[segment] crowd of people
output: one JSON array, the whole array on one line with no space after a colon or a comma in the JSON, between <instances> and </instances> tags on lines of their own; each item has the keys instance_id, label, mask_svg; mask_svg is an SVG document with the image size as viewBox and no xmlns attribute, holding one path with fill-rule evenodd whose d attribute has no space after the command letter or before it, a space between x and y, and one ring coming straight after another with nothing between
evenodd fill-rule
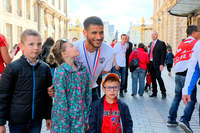
<instances>
[{"instance_id":1,"label":"crowd of people","mask_svg":"<svg viewBox=\"0 0 200 133\"><path fill-rule=\"evenodd\" d=\"M178 107L182 97L184 102L187 106L185 107L184 114L181 118L179 125L186 132L192 132L189 123L195 107L196 99L196 84L200 76L199 61L200 42L198 40L199 36L198 27L193 25L188 27L187 32L188 38L181 42L174 57L171 46L158 39L158 33L154 31L152 34L152 41L148 47L141 43L132 45L127 34L121 34L121 42L114 38L110 46L104 43L104 26L102 21L99 17L93 16L88 18L83 22L84 28L83 32L85 39L80 41L75 36L72 40L73 44L69 41L63 38L55 41L50 37L42 44L41 34L34 30L30 29L25 30L22 34L20 44L9 52L7 47L7 43L4 36L0 34L0 129L0 133L6 133L5 125L8 120L9 133L41 133L42 119L45 119L47 128L52 133L133 133L133 123L130 111L126 103L122 102L119 97L124 97L124 93L127 93L129 68L131 70L132 86L132 91L131 96L135 97L138 93L141 98L145 91L151 91L150 97L153 98L157 97L157 80L163 99L167 97L166 89L161 74L166 64L170 76L172 76L171 71L174 63L175 77L175 95L169 111L167 126L179 126L176 120ZM20 48L23 54L19 59L12 61L13 57L17 54ZM101 97L101 89L105 94Z\"/></svg>"}]
</instances>

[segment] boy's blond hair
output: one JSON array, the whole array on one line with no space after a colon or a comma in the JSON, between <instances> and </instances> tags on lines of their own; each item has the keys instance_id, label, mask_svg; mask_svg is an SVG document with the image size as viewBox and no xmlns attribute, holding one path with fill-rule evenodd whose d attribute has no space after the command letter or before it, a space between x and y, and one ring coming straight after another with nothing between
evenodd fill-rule
<instances>
[{"instance_id":1,"label":"boy's blond hair","mask_svg":"<svg viewBox=\"0 0 200 133\"><path fill-rule=\"evenodd\" d=\"M41 38L41 37L40 33L32 29L28 29L24 31L21 35L21 43L23 44L26 37L27 36L37 36Z\"/></svg>"}]
</instances>

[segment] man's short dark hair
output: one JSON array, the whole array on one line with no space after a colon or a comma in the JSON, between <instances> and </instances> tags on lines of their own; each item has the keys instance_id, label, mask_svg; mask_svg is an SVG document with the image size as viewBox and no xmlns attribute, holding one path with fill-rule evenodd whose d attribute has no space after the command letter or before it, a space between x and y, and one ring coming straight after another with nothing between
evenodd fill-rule
<instances>
[{"instance_id":1,"label":"man's short dark hair","mask_svg":"<svg viewBox=\"0 0 200 133\"><path fill-rule=\"evenodd\" d=\"M84 24L84 29L87 30L88 30L89 26L92 25L104 26L103 21L101 20L102 19L96 16L92 16L87 18L86 18L83 24Z\"/></svg>"},{"instance_id":2,"label":"man's short dark hair","mask_svg":"<svg viewBox=\"0 0 200 133\"><path fill-rule=\"evenodd\" d=\"M198 27L195 25L190 25L190 27L189 25L186 31L186 32L188 36L192 35L193 32L198 32Z\"/></svg>"},{"instance_id":3,"label":"man's short dark hair","mask_svg":"<svg viewBox=\"0 0 200 133\"><path fill-rule=\"evenodd\" d=\"M122 38L124 36L128 36L126 34L122 34L121 37Z\"/></svg>"},{"instance_id":4,"label":"man's short dark hair","mask_svg":"<svg viewBox=\"0 0 200 133\"><path fill-rule=\"evenodd\" d=\"M142 43L139 43L138 48L143 48L144 50L145 46L143 43Z\"/></svg>"}]
</instances>

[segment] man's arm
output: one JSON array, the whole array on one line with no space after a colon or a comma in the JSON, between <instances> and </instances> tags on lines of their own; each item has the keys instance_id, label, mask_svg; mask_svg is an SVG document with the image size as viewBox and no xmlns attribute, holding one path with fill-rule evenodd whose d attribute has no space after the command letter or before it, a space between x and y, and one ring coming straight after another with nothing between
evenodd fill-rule
<instances>
[{"instance_id":1,"label":"man's arm","mask_svg":"<svg viewBox=\"0 0 200 133\"><path fill-rule=\"evenodd\" d=\"M161 49L161 65L165 66L164 65L166 57L166 46L164 42L162 42ZM159 52L159 51L158 50L158 52Z\"/></svg>"},{"instance_id":2,"label":"man's arm","mask_svg":"<svg viewBox=\"0 0 200 133\"><path fill-rule=\"evenodd\" d=\"M192 94L192 90L193 91L198 80L200 75L199 62L200 64L199 48L199 44L198 42L195 46L194 51L192 54L192 56L189 62L188 63L188 69L187 74L185 80L184 88L182 89L183 101L186 105L190 100L190 95Z\"/></svg>"},{"instance_id":3,"label":"man's arm","mask_svg":"<svg viewBox=\"0 0 200 133\"><path fill-rule=\"evenodd\" d=\"M162 50L157 52L161 52L160 63L160 71L163 71L164 67L164 65L166 57L166 46L164 42L161 42L162 45L160 45L161 49Z\"/></svg>"},{"instance_id":4,"label":"man's arm","mask_svg":"<svg viewBox=\"0 0 200 133\"><path fill-rule=\"evenodd\" d=\"M119 66L117 65L116 58L116 54L114 54L114 57L113 62L116 70L119 70Z\"/></svg>"},{"instance_id":5,"label":"man's arm","mask_svg":"<svg viewBox=\"0 0 200 133\"><path fill-rule=\"evenodd\" d=\"M8 49L5 45L5 47L0 47L0 52L2 56L3 60L6 65L10 63L12 60L13 59L10 55L8 51Z\"/></svg>"},{"instance_id":6,"label":"man's arm","mask_svg":"<svg viewBox=\"0 0 200 133\"><path fill-rule=\"evenodd\" d=\"M117 65L116 56L116 55L118 51L118 45L120 44L116 44L114 48L113 49L114 52L112 58L112 62L109 58L110 61L106 62L109 63L107 66L110 65L111 61L114 65L116 70L119 70L119 66ZM103 70L106 71L108 70ZM112 65L112 64L111 63L111 65ZM111 68L112 68L112 67L111 66ZM111 70L111 69L110 68L110 70Z\"/></svg>"}]
</instances>

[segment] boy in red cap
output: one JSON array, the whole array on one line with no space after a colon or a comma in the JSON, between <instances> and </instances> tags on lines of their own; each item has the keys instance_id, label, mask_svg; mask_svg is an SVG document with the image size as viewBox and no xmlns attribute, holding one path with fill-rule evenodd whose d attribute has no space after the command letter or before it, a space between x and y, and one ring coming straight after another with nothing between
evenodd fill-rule
<instances>
[{"instance_id":1,"label":"boy in red cap","mask_svg":"<svg viewBox=\"0 0 200 133\"><path fill-rule=\"evenodd\" d=\"M103 77L102 84L103 92L104 90L105 95L102 99L98 100L92 104L89 119L89 133L132 133L133 122L127 105L117 98L120 88L120 83L121 83L120 79L117 74L112 73L108 73Z\"/></svg>"}]
</instances>

